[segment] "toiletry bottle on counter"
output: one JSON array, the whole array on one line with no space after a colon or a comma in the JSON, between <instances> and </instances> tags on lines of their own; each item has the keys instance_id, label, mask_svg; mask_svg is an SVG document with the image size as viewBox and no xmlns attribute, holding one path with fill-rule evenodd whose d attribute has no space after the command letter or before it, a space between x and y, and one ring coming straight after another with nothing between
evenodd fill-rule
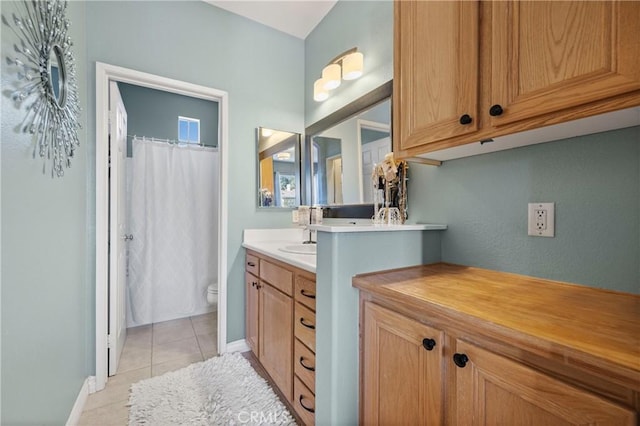
<instances>
[{"instance_id":1,"label":"toiletry bottle on counter","mask_svg":"<svg viewBox=\"0 0 640 426\"><path fill-rule=\"evenodd\" d=\"M314 206L311 211L311 223L314 224L322 224L323 222L323 210L321 206Z\"/></svg>"},{"instance_id":2,"label":"toiletry bottle on counter","mask_svg":"<svg viewBox=\"0 0 640 426\"><path fill-rule=\"evenodd\" d=\"M298 208L298 224L301 226L306 226L310 224L310 210L309 206L304 205L300 205Z\"/></svg>"}]
</instances>

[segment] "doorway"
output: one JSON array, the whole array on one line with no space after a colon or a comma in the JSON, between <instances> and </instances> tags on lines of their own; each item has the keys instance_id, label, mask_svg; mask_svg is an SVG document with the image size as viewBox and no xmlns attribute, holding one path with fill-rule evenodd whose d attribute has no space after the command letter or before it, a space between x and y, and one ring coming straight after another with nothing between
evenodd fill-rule
<instances>
[{"instance_id":1,"label":"doorway","mask_svg":"<svg viewBox=\"0 0 640 426\"><path fill-rule=\"evenodd\" d=\"M218 232L218 271L217 275L218 287L218 351L223 354L226 350L226 325L227 217L226 209L227 201L227 188L223 185L227 180L228 152L227 148L228 134L228 94L223 91L102 63L96 63L96 70L96 386L96 390L104 389L107 378L107 346L115 344L108 334L109 320L109 252L109 180L109 86L111 82L121 82L215 102L219 103L219 138L218 145L220 160L219 174L220 190L218 197L219 214L217 226Z\"/></svg>"}]
</instances>

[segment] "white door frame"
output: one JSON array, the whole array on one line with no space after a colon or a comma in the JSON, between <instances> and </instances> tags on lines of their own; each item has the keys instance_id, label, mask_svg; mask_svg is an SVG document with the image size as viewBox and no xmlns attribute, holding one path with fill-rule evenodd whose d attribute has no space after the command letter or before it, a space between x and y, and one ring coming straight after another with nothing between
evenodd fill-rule
<instances>
[{"instance_id":1,"label":"white door frame","mask_svg":"<svg viewBox=\"0 0 640 426\"><path fill-rule=\"evenodd\" d=\"M109 81L117 81L202 99L219 102L219 129L220 177L218 233L219 237L218 246L218 346L220 354L226 352L227 268L227 248L228 152L228 92L108 64L96 62L96 284L96 390L102 390L105 386L107 379L108 269L108 211L109 207L108 180L108 128L109 120L108 105Z\"/></svg>"},{"instance_id":2,"label":"white door frame","mask_svg":"<svg viewBox=\"0 0 640 426\"><path fill-rule=\"evenodd\" d=\"M390 132L390 124L383 123L367 120L361 119L357 119L356 123L357 129L357 164L359 175L359 189L360 203L364 203L364 189L363 174L362 151L362 145L361 130L364 128L373 130L384 131Z\"/></svg>"}]
</instances>

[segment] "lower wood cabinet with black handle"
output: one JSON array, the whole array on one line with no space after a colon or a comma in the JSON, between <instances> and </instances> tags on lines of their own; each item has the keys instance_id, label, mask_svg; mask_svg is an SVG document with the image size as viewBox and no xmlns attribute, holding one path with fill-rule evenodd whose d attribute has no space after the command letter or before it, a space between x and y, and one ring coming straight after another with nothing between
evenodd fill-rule
<instances>
[{"instance_id":1,"label":"lower wood cabinet with black handle","mask_svg":"<svg viewBox=\"0 0 640 426\"><path fill-rule=\"evenodd\" d=\"M548 281L536 278L447 264L437 264L355 276L352 282L360 291L360 424L373 425L400 424L427 425L638 425L640 404L640 296Z\"/></svg>"}]
</instances>

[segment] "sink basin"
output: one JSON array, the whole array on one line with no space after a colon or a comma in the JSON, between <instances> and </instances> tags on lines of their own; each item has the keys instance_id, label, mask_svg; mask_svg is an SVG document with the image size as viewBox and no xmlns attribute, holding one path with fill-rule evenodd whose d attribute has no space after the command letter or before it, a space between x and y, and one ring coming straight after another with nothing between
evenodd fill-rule
<instances>
[{"instance_id":1,"label":"sink basin","mask_svg":"<svg viewBox=\"0 0 640 426\"><path fill-rule=\"evenodd\" d=\"M295 244L293 245L289 245L279 248L280 251L291 253L299 254L316 255L317 251L316 248L316 244Z\"/></svg>"}]
</instances>

